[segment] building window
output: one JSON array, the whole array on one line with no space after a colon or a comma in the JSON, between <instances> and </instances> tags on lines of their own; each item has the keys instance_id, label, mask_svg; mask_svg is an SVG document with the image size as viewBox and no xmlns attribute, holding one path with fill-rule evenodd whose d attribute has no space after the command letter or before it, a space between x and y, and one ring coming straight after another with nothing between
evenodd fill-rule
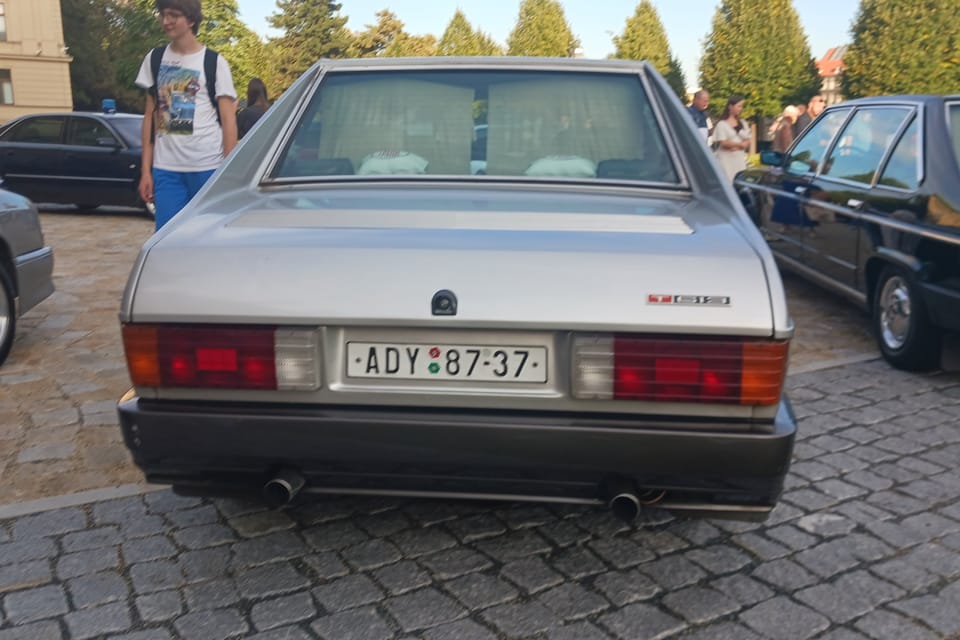
<instances>
[{"instance_id":1,"label":"building window","mask_svg":"<svg viewBox=\"0 0 960 640\"><path fill-rule=\"evenodd\" d=\"M6 41L7 37L5 15L5 3L0 2L0 41Z\"/></svg>"},{"instance_id":2,"label":"building window","mask_svg":"<svg viewBox=\"0 0 960 640\"><path fill-rule=\"evenodd\" d=\"M14 100L13 87L10 70L6 69L0 69L0 104L9 105L14 104Z\"/></svg>"}]
</instances>

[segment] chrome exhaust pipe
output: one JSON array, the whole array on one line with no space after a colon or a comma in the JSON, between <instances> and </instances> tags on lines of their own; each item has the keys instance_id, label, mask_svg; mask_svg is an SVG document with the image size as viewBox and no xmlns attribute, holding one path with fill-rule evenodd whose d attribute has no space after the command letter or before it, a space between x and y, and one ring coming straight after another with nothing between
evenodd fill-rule
<instances>
[{"instance_id":1,"label":"chrome exhaust pipe","mask_svg":"<svg viewBox=\"0 0 960 640\"><path fill-rule=\"evenodd\" d=\"M622 479L609 479L604 484L604 492L607 497L607 503L614 516L625 522L633 522L637 517L641 508L641 502L637 494L633 483Z\"/></svg>"},{"instance_id":2,"label":"chrome exhaust pipe","mask_svg":"<svg viewBox=\"0 0 960 640\"><path fill-rule=\"evenodd\" d=\"M290 503L298 493L305 486L305 480L303 476L296 471L288 469L283 469L278 472L276 476L265 483L263 490L264 499L269 507L273 509L277 509Z\"/></svg>"}]
</instances>

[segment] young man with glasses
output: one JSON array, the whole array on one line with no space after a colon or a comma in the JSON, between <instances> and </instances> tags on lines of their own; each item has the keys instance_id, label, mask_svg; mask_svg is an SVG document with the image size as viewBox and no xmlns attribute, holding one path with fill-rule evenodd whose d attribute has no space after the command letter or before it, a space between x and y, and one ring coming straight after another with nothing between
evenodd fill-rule
<instances>
[{"instance_id":1,"label":"young man with glasses","mask_svg":"<svg viewBox=\"0 0 960 640\"><path fill-rule=\"evenodd\" d=\"M157 231L188 203L237 144L236 94L229 65L223 57L207 49L196 37L203 18L200 0L155 0L161 26L170 43L146 55L136 80L137 85L147 90L142 132L143 149L139 193L144 202L155 204L155 224Z\"/></svg>"},{"instance_id":2,"label":"young man with glasses","mask_svg":"<svg viewBox=\"0 0 960 640\"><path fill-rule=\"evenodd\" d=\"M821 95L814 95L808 103L806 111L800 114L793 125L793 139L796 139L820 114L825 109L825 98Z\"/></svg>"}]
</instances>

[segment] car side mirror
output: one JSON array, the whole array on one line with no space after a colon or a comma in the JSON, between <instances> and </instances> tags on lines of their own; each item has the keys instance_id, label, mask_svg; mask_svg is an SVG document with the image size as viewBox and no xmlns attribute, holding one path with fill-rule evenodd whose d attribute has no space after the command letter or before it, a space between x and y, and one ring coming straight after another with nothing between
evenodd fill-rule
<instances>
[{"instance_id":1,"label":"car side mirror","mask_svg":"<svg viewBox=\"0 0 960 640\"><path fill-rule=\"evenodd\" d=\"M120 146L116 140L111 137L106 136L104 137L97 137L96 142L97 146L111 148L117 148Z\"/></svg>"},{"instance_id":2,"label":"car side mirror","mask_svg":"<svg viewBox=\"0 0 960 640\"><path fill-rule=\"evenodd\" d=\"M775 166L779 166L783 163L784 155L782 152L768 150L760 152L760 163L764 165Z\"/></svg>"}]
</instances>

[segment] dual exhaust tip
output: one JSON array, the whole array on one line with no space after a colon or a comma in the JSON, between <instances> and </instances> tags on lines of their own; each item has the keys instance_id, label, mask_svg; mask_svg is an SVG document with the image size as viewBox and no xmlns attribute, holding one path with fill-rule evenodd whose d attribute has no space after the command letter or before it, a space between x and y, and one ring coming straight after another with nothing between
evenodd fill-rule
<instances>
[{"instance_id":1,"label":"dual exhaust tip","mask_svg":"<svg viewBox=\"0 0 960 640\"><path fill-rule=\"evenodd\" d=\"M625 522L633 522L637 517L643 504L650 504L658 500L647 501L640 498L633 483L622 479L612 479L605 482L602 489L607 501L608 506L615 517ZM263 488L263 496L268 506L273 509L277 509L289 504L306 484L305 478L298 472L291 469L282 469L272 478L266 482Z\"/></svg>"}]
</instances>

